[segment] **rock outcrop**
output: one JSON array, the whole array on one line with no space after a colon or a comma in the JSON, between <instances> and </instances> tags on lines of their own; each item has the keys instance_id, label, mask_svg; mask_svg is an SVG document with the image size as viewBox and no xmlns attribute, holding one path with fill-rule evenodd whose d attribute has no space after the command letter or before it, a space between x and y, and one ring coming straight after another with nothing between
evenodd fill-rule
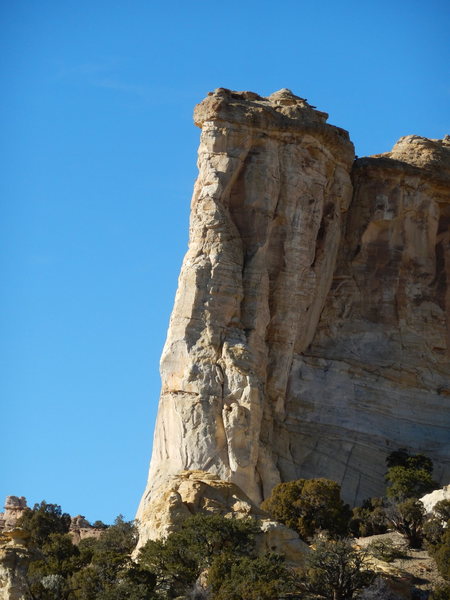
<instances>
[{"instance_id":1,"label":"rock outcrop","mask_svg":"<svg viewBox=\"0 0 450 600\"><path fill-rule=\"evenodd\" d=\"M7 496L5 501L4 512L0 514L0 535L2 532L9 533L16 529L17 521L28 508L26 499L25 497ZM74 543L77 544L83 539L89 537L99 537L104 529L94 527L87 521L85 517L81 515L76 516L71 517L71 521L69 533Z\"/></svg>"},{"instance_id":2,"label":"rock outcrop","mask_svg":"<svg viewBox=\"0 0 450 600\"><path fill-rule=\"evenodd\" d=\"M435 490L432 492L421 497L420 500L424 506L426 513L430 513L434 512L434 508L437 503L445 500L450 502L450 484L440 489Z\"/></svg>"},{"instance_id":3,"label":"rock outcrop","mask_svg":"<svg viewBox=\"0 0 450 600\"><path fill-rule=\"evenodd\" d=\"M285 89L263 98L253 93L218 89L195 108L194 120L202 130L198 161L199 173L192 198L189 248L184 261L161 364L162 387L148 484L137 515L143 524L158 487L185 469L203 469L237 485L258 504L277 482L302 477L328 477L341 483L345 500L355 502L382 493L386 454L400 446L421 451L434 458L437 478L450 477L449 461L450 387L449 337L450 271L449 229L450 219L450 139L429 140L415 136L403 137L390 154L354 161L353 147L346 131L326 124L327 115Z\"/></svg>"},{"instance_id":4,"label":"rock outcrop","mask_svg":"<svg viewBox=\"0 0 450 600\"><path fill-rule=\"evenodd\" d=\"M256 540L256 550L261 553L274 552L284 555L287 562L298 566L302 564L309 548L292 529L270 519L269 515L253 504L237 485L222 480L212 473L197 470L183 472L170 478L164 486L160 486L143 512L141 518L140 540L136 552L148 538L155 539L165 537L173 531L177 530L186 518L195 514L218 514L226 517L241 518L251 517L260 520L261 531Z\"/></svg>"},{"instance_id":5,"label":"rock outcrop","mask_svg":"<svg viewBox=\"0 0 450 600\"><path fill-rule=\"evenodd\" d=\"M28 535L23 530L17 529L11 529L7 531L0 532L0 600L25 600L29 597L26 576L28 566L33 557L33 551L28 548Z\"/></svg>"},{"instance_id":6,"label":"rock outcrop","mask_svg":"<svg viewBox=\"0 0 450 600\"><path fill-rule=\"evenodd\" d=\"M4 512L0 514L0 532L4 530L9 530L15 527L17 521L22 515L27 508L27 503L25 497L7 496L5 502L4 508Z\"/></svg>"}]
</instances>

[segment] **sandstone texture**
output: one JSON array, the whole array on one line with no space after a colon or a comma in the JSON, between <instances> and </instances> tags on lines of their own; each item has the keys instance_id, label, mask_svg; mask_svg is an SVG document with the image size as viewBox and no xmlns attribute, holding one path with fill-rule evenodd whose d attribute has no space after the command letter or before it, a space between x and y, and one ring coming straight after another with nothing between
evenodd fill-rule
<instances>
[{"instance_id":1,"label":"sandstone texture","mask_svg":"<svg viewBox=\"0 0 450 600\"><path fill-rule=\"evenodd\" d=\"M385 458L388 453L402 447L431 456L435 465L434 478L445 485L450 480L450 139L431 140L409 135L398 142L390 154L356 160L352 173L354 191L331 288L312 342L306 350L296 355L291 367L288 395L290 406L284 427L289 433L289 444L279 461L283 479L290 479L300 472L307 478L319 473L341 483L346 500L355 504L368 497L381 495L384 489Z\"/></svg>"},{"instance_id":2,"label":"sandstone texture","mask_svg":"<svg viewBox=\"0 0 450 600\"><path fill-rule=\"evenodd\" d=\"M25 497L7 496L5 502L4 508L4 512L0 514L0 532L4 530L8 530L14 528L18 519L20 518L27 507L27 503Z\"/></svg>"},{"instance_id":3,"label":"sandstone texture","mask_svg":"<svg viewBox=\"0 0 450 600\"><path fill-rule=\"evenodd\" d=\"M425 495L420 500L424 506L426 513L430 513L434 512L434 508L437 503L444 500L450 501L450 484L442 488Z\"/></svg>"},{"instance_id":4,"label":"sandstone texture","mask_svg":"<svg viewBox=\"0 0 450 600\"><path fill-rule=\"evenodd\" d=\"M33 556L33 552L28 547L27 536L23 530L17 529L11 529L7 531L0 532L0 600L24 600L29 597L26 576L29 563Z\"/></svg>"},{"instance_id":5,"label":"sandstone texture","mask_svg":"<svg viewBox=\"0 0 450 600\"><path fill-rule=\"evenodd\" d=\"M292 529L270 519L269 515L255 505L242 491L237 485L222 480L215 474L197 470L183 472L170 478L164 486L160 486L152 498L151 502L147 503L141 517L140 538L136 553L147 539L155 539L166 536L173 531L177 530L186 518L195 514L218 514L231 518L243 518L250 517L260 520L262 533L257 535L256 546L258 553L275 552L284 555L288 563L299 565L303 563L305 554L310 551L308 547Z\"/></svg>"},{"instance_id":6,"label":"sandstone texture","mask_svg":"<svg viewBox=\"0 0 450 600\"><path fill-rule=\"evenodd\" d=\"M285 89L264 98L252 93L217 89L195 108L194 121L202 129L198 162L199 173L192 198L189 248L184 260L166 342L161 359L162 387L149 478L137 516L144 528L159 487L184 470L202 469L239 486L254 503L259 503L278 482L303 477L327 477L341 483L345 500L354 503L383 492L386 455L400 446L428 454L435 463L437 480L450 480L450 364L449 360L450 198L450 139L430 140L416 136L403 137L389 154L355 160L348 132L326 123L327 115Z\"/></svg>"}]
</instances>

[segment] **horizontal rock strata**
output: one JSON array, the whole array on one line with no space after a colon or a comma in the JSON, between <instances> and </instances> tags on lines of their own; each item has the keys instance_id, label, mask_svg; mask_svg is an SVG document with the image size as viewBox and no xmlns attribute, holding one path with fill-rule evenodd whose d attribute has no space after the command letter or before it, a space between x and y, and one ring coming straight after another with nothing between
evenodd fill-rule
<instances>
[{"instance_id":1,"label":"horizontal rock strata","mask_svg":"<svg viewBox=\"0 0 450 600\"><path fill-rule=\"evenodd\" d=\"M427 453L437 462L437 477L448 478L450 377L449 356L449 306L450 140L427 140L413 135L402 139L389 154L354 161L353 147L345 131L326 123L327 116L285 89L263 98L255 94L218 89L195 108L194 120L202 130L198 161L199 173L192 200L189 247L181 271L175 304L161 361L162 388L148 485L137 516L141 521L158 488L172 476L186 469L204 469L238 485L256 504L267 496L275 483L300 477L329 477L342 484L345 498L353 503L382 492L385 456L401 446Z\"/></svg>"},{"instance_id":2,"label":"horizontal rock strata","mask_svg":"<svg viewBox=\"0 0 450 600\"><path fill-rule=\"evenodd\" d=\"M390 154L356 160L352 174L354 194L332 284L313 341L305 351L297 353L291 367L288 394L288 416L276 438L285 442L277 458L282 478L325 476L341 482L346 500L357 504L367 497L381 495L384 490L385 457L388 453L401 447L429 455L435 463L435 478L444 483L450 482L450 364L449 360L450 318L450 140L438 141L410 136L401 139Z\"/></svg>"}]
</instances>

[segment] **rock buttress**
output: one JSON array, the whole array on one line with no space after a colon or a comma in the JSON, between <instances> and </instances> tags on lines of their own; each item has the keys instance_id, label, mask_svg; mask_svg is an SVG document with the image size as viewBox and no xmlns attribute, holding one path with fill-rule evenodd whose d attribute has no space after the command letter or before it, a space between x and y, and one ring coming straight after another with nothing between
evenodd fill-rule
<instances>
[{"instance_id":1,"label":"rock buttress","mask_svg":"<svg viewBox=\"0 0 450 600\"><path fill-rule=\"evenodd\" d=\"M152 491L171 476L184 470L201 469L214 472L223 479L237 484L254 502L259 502L280 479L277 436L287 418L287 388L294 358L310 345L332 281L344 220L352 195L350 172L355 153L346 131L326 124L327 115L285 89L264 98L256 94L218 89L196 107L193 119L202 130L198 158L199 173L192 198L189 248L184 260L165 347L161 359L162 387L148 484L137 517L142 516Z\"/></svg>"}]
</instances>

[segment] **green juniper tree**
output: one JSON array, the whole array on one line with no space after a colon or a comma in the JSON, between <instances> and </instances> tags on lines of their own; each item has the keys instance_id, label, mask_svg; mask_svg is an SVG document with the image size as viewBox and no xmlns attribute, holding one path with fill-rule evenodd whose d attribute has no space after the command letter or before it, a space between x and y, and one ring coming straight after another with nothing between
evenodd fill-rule
<instances>
[{"instance_id":1,"label":"green juniper tree","mask_svg":"<svg viewBox=\"0 0 450 600\"><path fill-rule=\"evenodd\" d=\"M270 497L263 502L261 506L275 519L296 531L304 539L310 539L318 530L326 531L331 535L345 535L348 531L349 522L351 515L351 510L342 500L340 496L340 487L336 482L326 479L321 478L317 479L301 479L276 485L273 489Z\"/></svg>"},{"instance_id":2,"label":"green juniper tree","mask_svg":"<svg viewBox=\"0 0 450 600\"><path fill-rule=\"evenodd\" d=\"M438 487L437 483L432 479L433 465L431 459L421 454L411 455L404 449L393 452L387 457L386 462L388 469L386 475L386 480L388 484L387 491L387 497L396 502L401 502L409 498L418 498L432 491Z\"/></svg>"}]
</instances>

